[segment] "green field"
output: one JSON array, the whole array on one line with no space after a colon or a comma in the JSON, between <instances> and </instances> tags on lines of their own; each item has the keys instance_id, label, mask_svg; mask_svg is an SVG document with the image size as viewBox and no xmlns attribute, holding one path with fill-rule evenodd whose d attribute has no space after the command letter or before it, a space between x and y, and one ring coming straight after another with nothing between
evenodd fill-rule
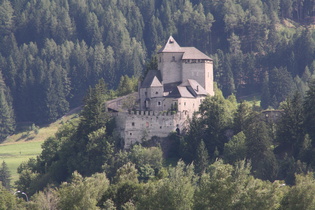
<instances>
[{"instance_id":1,"label":"green field","mask_svg":"<svg viewBox=\"0 0 315 210\"><path fill-rule=\"evenodd\" d=\"M11 185L13 186L15 181L18 179L17 168L21 163L26 161L30 158L35 157L41 153L41 145L44 141L31 141L29 142L20 142L12 143L0 144L0 156L1 164L3 160L4 161L6 162L8 166L11 173Z\"/></svg>"},{"instance_id":2,"label":"green field","mask_svg":"<svg viewBox=\"0 0 315 210\"><path fill-rule=\"evenodd\" d=\"M47 138L54 135L64 122L73 121L78 121L78 114L81 110L81 106L72 110L67 114L63 117L56 121L46 126L40 127L37 133L34 132L36 131L30 130L18 133L8 137L4 142L0 144L0 162L5 161L8 166L11 173L11 185L14 186L14 182L18 179L17 169L20 164L29 160L29 158L36 158L36 156L40 154L42 150L41 145Z\"/></svg>"}]
</instances>

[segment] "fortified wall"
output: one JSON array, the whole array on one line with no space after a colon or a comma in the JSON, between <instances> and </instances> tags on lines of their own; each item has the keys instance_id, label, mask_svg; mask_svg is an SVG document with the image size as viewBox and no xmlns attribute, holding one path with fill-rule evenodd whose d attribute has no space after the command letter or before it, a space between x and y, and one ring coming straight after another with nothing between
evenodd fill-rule
<instances>
[{"instance_id":1,"label":"fortified wall","mask_svg":"<svg viewBox=\"0 0 315 210\"><path fill-rule=\"evenodd\" d=\"M145 111L134 111L130 112L118 112L116 118L116 123L118 131L120 135L124 140L124 149L128 149L132 145L138 142L141 143L152 138L154 136L162 137L166 137L172 132L176 132L180 133L186 126L188 116L188 112L179 112L175 113L167 112Z\"/></svg>"}]
</instances>

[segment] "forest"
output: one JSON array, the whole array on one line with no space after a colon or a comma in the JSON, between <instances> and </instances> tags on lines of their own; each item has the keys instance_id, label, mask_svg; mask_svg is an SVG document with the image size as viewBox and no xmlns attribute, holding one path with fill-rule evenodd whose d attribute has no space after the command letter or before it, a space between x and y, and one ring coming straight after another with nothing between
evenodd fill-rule
<instances>
[{"instance_id":1,"label":"forest","mask_svg":"<svg viewBox=\"0 0 315 210\"><path fill-rule=\"evenodd\" d=\"M10 185L5 162L0 169L1 186L0 208L7 209L315 209L315 180L313 172L315 165L315 21L315 0L105 0L27 0L0 0L0 142L20 128L19 124L45 125L61 117L71 109L84 104L79 120L65 123L54 136L47 139L42 146L42 153L36 158L21 164L18 170L20 177L15 186L30 197L30 202L24 202L8 191ZM214 75L217 86L215 96L207 98L200 107L198 116L192 118L186 133L180 136L175 133L170 134L170 151L168 155L163 154L162 148L137 145L127 151L121 150L113 119L106 111L103 105L106 100L129 93L134 90L146 71L155 67L155 57L158 50L171 34L181 46L194 46L214 59ZM265 120L260 112L265 109L281 110L278 122ZM252 104L241 99L253 94L261 102Z\"/></svg>"}]
</instances>

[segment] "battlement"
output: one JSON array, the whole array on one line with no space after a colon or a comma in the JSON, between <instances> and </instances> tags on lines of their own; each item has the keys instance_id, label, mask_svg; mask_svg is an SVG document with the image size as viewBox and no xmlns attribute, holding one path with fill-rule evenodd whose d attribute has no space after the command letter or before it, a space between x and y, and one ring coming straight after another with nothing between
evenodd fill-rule
<instances>
[{"instance_id":1,"label":"battlement","mask_svg":"<svg viewBox=\"0 0 315 210\"><path fill-rule=\"evenodd\" d=\"M187 112L167 112L145 111L132 111L130 112L119 112L116 117L116 124L121 137L124 139L124 148L127 149L133 144L137 142L142 142L151 139L153 136L166 137L172 132L176 132L180 133L186 126L186 123L189 116Z\"/></svg>"},{"instance_id":2,"label":"battlement","mask_svg":"<svg viewBox=\"0 0 315 210\"><path fill-rule=\"evenodd\" d=\"M128 114L131 115L148 116L170 116L172 117L186 115L188 113L186 112L185 112L181 113L183 112L166 111L143 111L137 110L135 111L129 111Z\"/></svg>"}]
</instances>

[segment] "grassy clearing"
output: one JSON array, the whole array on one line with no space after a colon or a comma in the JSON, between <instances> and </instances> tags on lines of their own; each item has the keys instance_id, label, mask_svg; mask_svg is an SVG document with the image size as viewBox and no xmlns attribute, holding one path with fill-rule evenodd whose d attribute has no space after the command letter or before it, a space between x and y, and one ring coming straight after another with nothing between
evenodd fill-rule
<instances>
[{"instance_id":1,"label":"grassy clearing","mask_svg":"<svg viewBox=\"0 0 315 210\"><path fill-rule=\"evenodd\" d=\"M257 105L255 106L260 106L261 101L260 98L260 94L256 93L252 94L246 96L243 96L238 98L238 101L246 101L252 105L252 106Z\"/></svg>"},{"instance_id":2,"label":"grassy clearing","mask_svg":"<svg viewBox=\"0 0 315 210\"><path fill-rule=\"evenodd\" d=\"M14 183L18 178L17 169L20 164L24 161L26 161L30 158L34 158L41 153L41 145L44 141L30 141L30 142L8 143L4 144L0 144L0 158L1 162L4 161L6 162L9 168L11 175L12 180L11 181L12 186Z\"/></svg>"},{"instance_id":3,"label":"grassy clearing","mask_svg":"<svg viewBox=\"0 0 315 210\"><path fill-rule=\"evenodd\" d=\"M27 129L27 130L8 137L4 142L0 144L0 162L5 161L7 164L11 173L11 185L14 185L14 183L18 178L17 169L20 164L27 161L31 158L35 158L42 152L41 145L47 138L53 136L63 124L69 121L78 120L78 114L82 108L78 108L73 110L66 115L55 122L50 124L46 126L40 127L36 133L34 130Z\"/></svg>"}]
</instances>

